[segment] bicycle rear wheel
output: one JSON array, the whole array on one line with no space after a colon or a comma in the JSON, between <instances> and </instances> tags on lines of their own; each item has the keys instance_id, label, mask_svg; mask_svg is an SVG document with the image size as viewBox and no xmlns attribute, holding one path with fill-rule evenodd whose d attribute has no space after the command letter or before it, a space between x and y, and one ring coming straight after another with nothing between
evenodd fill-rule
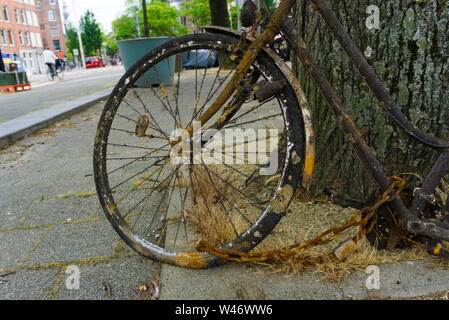
<instances>
[{"instance_id":1,"label":"bicycle rear wheel","mask_svg":"<svg viewBox=\"0 0 449 320\"><path fill-rule=\"evenodd\" d=\"M205 33L186 36L172 40L148 53L123 76L108 99L98 125L94 151L94 174L99 200L109 221L124 241L142 255L158 261L191 268L203 268L223 263L218 257L196 252L195 243L202 238L221 247L241 251L250 251L269 234L284 215L300 181L304 165L304 127L297 99L292 88L280 70L268 55L261 53L251 68L251 75L257 74L258 83L278 81L285 81L283 88L274 96L260 102L247 95L242 106L229 117L226 113L215 115L208 124L199 124L203 131L202 137L209 136L199 148L208 156L193 159L197 154L189 147L187 158L172 161L173 149L184 128L188 128L213 102L234 73L235 66L229 64L232 47L239 39L231 36ZM237 93L229 100L234 103L238 100ZM262 149L251 149L256 142ZM230 143L225 133L233 134ZM257 162L252 154L257 152ZM167 77L167 70L174 73ZM192 146L194 138L187 145Z\"/></svg>"},{"instance_id":2,"label":"bicycle rear wheel","mask_svg":"<svg viewBox=\"0 0 449 320\"><path fill-rule=\"evenodd\" d=\"M47 68L47 78L49 81L53 81L54 80L54 76L49 68L48 70Z\"/></svg>"}]
</instances>

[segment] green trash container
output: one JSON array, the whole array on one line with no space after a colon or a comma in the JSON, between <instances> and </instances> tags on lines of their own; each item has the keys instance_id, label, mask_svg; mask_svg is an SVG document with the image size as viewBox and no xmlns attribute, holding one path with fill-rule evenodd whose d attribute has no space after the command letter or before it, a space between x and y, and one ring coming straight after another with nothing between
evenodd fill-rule
<instances>
[{"instance_id":1,"label":"green trash container","mask_svg":"<svg viewBox=\"0 0 449 320\"><path fill-rule=\"evenodd\" d=\"M143 56L149 51L171 39L170 37L153 37L149 38L145 38L133 39L118 41L118 45L119 53L126 70L128 70ZM162 84L165 86L171 86L174 79L176 60L174 55L172 58L166 59L148 71L136 82L136 86L145 88Z\"/></svg>"}]
</instances>

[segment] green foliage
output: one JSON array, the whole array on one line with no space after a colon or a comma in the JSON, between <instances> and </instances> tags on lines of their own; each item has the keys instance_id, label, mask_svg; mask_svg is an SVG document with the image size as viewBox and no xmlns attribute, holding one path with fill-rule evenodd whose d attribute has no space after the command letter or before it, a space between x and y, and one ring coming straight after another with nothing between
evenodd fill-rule
<instances>
[{"instance_id":1,"label":"green foliage","mask_svg":"<svg viewBox=\"0 0 449 320\"><path fill-rule=\"evenodd\" d=\"M210 8L208 0L194 0L187 2L183 2L181 5L181 14L185 16L189 16L194 26L199 27L197 28L207 25L211 25L211 15Z\"/></svg>"},{"instance_id":2,"label":"green foliage","mask_svg":"<svg viewBox=\"0 0 449 320\"><path fill-rule=\"evenodd\" d=\"M179 22L180 13L177 9L169 5L168 1L153 1L149 4L147 4L148 20L150 32L150 36L180 36L188 33L188 29ZM139 16L140 29L143 35L143 11L141 8L141 0L127 0L127 9L121 17L113 21L112 26L115 39L120 40L135 38L137 37L137 33L136 12Z\"/></svg>"},{"instance_id":3,"label":"green foliage","mask_svg":"<svg viewBox=\"0 0 449 320\"><path fill-rule=\"evenodd\" d=\"M188 33L188 29L179 22L180 12L175 8L170 6L168 3L159 1L153 1L151 4L147 5L148 16L150 32L150 36L178 36L183 35ZM144 20L143 19L143 14L139 13L140 21Z\"/></svg>"},{"instance_id":4,"label":"green foliage","mask_svg":"<svg viewBox=\"0 0 449 320\"><path fill-rule=\"evenodd\" d=\"M114 35L115 39L120 40L135 38L137 38L137 32L136 21L135 17L131 16L124 15L119 18L113 21L112 24L112 28Z\"/></svg>"},{"instance_id":5,"label":"green foliage","mask_svg":"<svg viewBox=\"0 0 449 320\"><path fill-rule=\"evenodd\" d=\"M114 57L118 52L117 42L113 34L111 33L107 34L106 33L103 37L103 46L106 50L106 52L107 56L112 57Z\"/></svg>"},{"instance_id":6,"label":"green foliage","mask_svg":"<svg viewBox=\"0 0 449 320\"><path fill-rule=\"evenodd\" d=\"M80 23L81 35L83 43L85 54L86 56L95 55L101 55L101 50L103 39L103 35L99 24L96 20L93 12L88 10L82 17Z\"/></svg>"},{"instance_id":7,"label":"green foliage","mask_svg":"<svg viewBox=\"0 0 449 320\"><path fill-rule=\"evenodd\" d=\"M68 51L68 57L69 59L73 59L73 50L76 49L80 52L80 48L76 29L70 24L67 26L66 33L66 38L67 36L66 44Z\"/></svg>"},{"instance_id":8,"label":"green foliage","mask_svg":"<svg viewBox=\"0 0 449 320\"><path fill-rule=\"evenodd\" d=\"M240 25L239 21L238 21L240 16L241 6L232 6L230 9L230 16L231 28L235 30L238 30Z\"/></svg>"}]
</instances>

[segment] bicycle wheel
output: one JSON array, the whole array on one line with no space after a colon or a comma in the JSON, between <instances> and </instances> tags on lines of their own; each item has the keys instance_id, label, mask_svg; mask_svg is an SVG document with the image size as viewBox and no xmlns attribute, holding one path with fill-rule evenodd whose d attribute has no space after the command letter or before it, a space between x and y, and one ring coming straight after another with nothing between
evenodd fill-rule
<instances>
[{"instance_id":1,"label":"bicycle wheel","mask_svg":"<svg viewBox=\"0 0 449 320\"><path fill-rule=\"evenodd\" d=\"M211 255L196 252L195 243L200 239L208 240L218 246L241 251L249 251L264 239L283 217L300 181L304 166L304 125L297 100L292 88L280 70L267 54L261 52L244 81L259 84L276 81L285 81L283 88L274 96L260 102L248 95L239 110L229 113L229 103L225 112L220 112L207 123L198 125L205 131L201 135L196 132L188 144L188 156L178 161L172 161L171 155L179 155L178 150L173 151L184 128L188 128L213 102L234 73L235 65L230 63L231 47L239 40L232 36L206 33L186 36L169 41L148 53L123 76L109 97L99 121L94 150L94 174L99 200L110 223L126 243L143 256L162 262L192 268L205 268L224 262ZM205 140L199 147L207 156L197 159L198 151L192 151L193 142L199 136ZM237 92L230 100L234 106L239 99ZM259 149L252 151L256 141ZM257 162L252 156L257 153Z\"/></svg>"},{"instance_id":2,"label":"bicycle wheel","mask_svg":"<svg viewBox=\"0 0 449 320\"><path fill-rule=\"evenodd\" d=\"M64 71L60 68L56 73L57 76L59 80L63 80L64 78Z\"/></svg>"},{"instance_id":3,"label":"bicycle wheel","mask_svg":"<svg viewBox=\"0 0 449 320\"><path fill-rule=\"evenodd\" d=\"M47 77L49 81L53 81L54 80L54 76L49 68L48 70L47 68Z\"/></svg>"}]
</instances>

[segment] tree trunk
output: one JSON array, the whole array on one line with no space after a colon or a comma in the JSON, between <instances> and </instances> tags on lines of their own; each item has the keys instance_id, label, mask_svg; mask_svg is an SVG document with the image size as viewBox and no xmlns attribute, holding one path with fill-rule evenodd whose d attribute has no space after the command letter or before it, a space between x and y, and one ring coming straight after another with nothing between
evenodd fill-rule
<instances>
[{"instance_id":1,"label":"tree trunk","mask_svg":"<svg viewBox=\"0 0 449 320\"><path fill-rule=\"evenodd\" d=\"M387 87L404 113L416 126L441 138L449 139L449 66L448 62L449 42L449 6L446 0L415 1L411 0L383 1L377 0L355 0L353 1L325 1L333 10L381 78L385 79ZM297 25L306 41L314 52L314 57L329 79L370 146L374 148L388 175L403 173L416 173L422 176L427 173L438 154L430 149L416 143L392 123L384 113L363 79L358 73L317 12L309 7L309 1L303 0L298 2L295 18ZM352 147L346 142L322 96L309 76L302 67L298 66L301 81L313 110L314 124L317 140L317 166L314 178L315 183L313 189L317 191L330 187L360 198L365 198L374 188L373 181L357 157Z\"/></svg>"},{"instance_id":2,"label":"tree trunk","mask_svg":"<svg viewBox=\"0 0 449 320\"><path fill-rule=\"evenodd\" d=\"M230 27L230 22L228 9L227 4L227 0L209 0L212 21L212 25L224 27Z\"/></svg>"},{"instance_id":3,"label":"tree trunk","mask_svg":"<svg viewBox=\"0 0 449 320\"><path fill-rule=\"evenodd\" d=\"M149 37L149 26L147 14L147 9L146 0L142 0L143 17L144 29L144 37Z\"/></svg>"}]
</instances>

